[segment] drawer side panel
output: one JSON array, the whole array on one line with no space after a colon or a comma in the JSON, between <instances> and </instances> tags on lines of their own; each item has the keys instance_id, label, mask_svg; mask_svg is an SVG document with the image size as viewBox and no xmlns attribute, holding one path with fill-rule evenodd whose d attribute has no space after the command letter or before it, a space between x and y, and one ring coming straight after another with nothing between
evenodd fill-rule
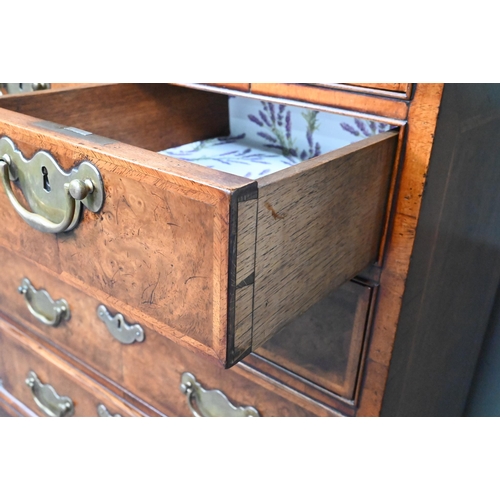
<instances>
[{"instance_id":1,"label":"drawer side panel","mask_svg":"<svg viewBox=\"0 0 500 500\"><path fill-rule=\"evenodd\" d=\"M253 346L255 350L289 321L306 310L332 290L353 277L376 259L397 140L396 133L389 132L337 152L314 159L287 177L259 186L259 202L256 267Z\"/></svg>"}]
</instances>

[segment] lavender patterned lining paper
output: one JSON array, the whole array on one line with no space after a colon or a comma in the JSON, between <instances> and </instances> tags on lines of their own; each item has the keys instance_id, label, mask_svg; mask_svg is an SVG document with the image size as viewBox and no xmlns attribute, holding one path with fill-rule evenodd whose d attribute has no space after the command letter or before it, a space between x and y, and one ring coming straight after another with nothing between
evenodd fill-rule
<instances>
[{"instance_id":1,"label":"lavender patterned lining paper","mask_svg":"<svg viewBox=\"0 0 500 500\"><path fill-rule=\"evenodd\" d=\"M311 158L385 131L391 127L387 124L299 108L232 96L229 100L230 136L210 139L160 151L163 154L222 171L253 179L273 173Z\"/></svg>"}]
</instances>

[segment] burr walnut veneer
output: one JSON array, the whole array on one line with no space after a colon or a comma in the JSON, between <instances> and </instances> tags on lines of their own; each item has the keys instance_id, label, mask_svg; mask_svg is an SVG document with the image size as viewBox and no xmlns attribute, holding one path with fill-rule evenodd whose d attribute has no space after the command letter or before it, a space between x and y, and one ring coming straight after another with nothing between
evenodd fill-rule
<instances>
[{"instance_id":1,"label":"burr walnut veneer","mask_svg":"<svg viewBox=\"0 0 500 500\"><path fill-rule=\"evenodd\" d=\"M0 193L0 258L3 265L0 303L0 409L15 416L65 412L60 397L68 395L74 404L73 415L234 415L289 416L380 415L415 236L443 90L442 84L202 84L94 84L0 97L0 137L8 138L28 162L42 151L50 154L65 173L87 161L99 170L104 188L104 205L95 213L84 207L82 216L73 230L54 234L38 231L19 217L3 189ZM156 153L167 148L229 134L228 99L232 95L280 103L390 124L392 129L253 181ZM33 314L33 298L46 305L47 295L65 306L54 309L55 319ZM59 406L38 404L36 388L58 401ZM21 188L11 177L12 194L29 210ZM40 179L47 194L51 189L43 169Z\"/></svg>"}]
</instances>

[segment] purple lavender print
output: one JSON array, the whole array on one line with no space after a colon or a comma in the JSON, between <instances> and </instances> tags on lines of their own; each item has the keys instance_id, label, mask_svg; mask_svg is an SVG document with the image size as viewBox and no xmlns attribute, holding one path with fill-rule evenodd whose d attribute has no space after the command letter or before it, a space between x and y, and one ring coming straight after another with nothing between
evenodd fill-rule
<instances>
[{"instance_id":1,"label":"purple lavender print","mask_svg":"<svg viewBox=\"0 0 500 500\"><path fill-rule=\"evenodd\" d=\"M269 148L278 150L285 157L297 161L302 161L321 154L321 148L320 143L314 140L314 132L320 127L317 119L318 111L307 110L300 114L306 122L306 136L308 147L307 149L298 150L295 139L292 135L292 126L291 111L286 109L286 105L278 105L261 101L262 109L255 114L248 114L248 119L254 124L262 130L257 131L257 135L267 141L263 146Z\"/></svg>"},{"instance_id":2,"label":"purple lavender print","mask_svg":"<svg viewBox=\"0 0 500 500\"><path fill-rule=\"evenodd\" d=\"M355 127L345 121L340 123L341 128L356 137L369 137L385 131L389 130L390 126L391 125L383 123L367 120L361 120L356 118L354 121Z\"/></svg>"}]
</instances>

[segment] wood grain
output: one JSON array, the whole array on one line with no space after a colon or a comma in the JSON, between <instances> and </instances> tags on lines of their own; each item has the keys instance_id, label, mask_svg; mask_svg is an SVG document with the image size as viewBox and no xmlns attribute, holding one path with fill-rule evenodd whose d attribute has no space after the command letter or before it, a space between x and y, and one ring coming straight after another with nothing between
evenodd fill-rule
<instances>
[{"instance_id":1,"label":"wood grain","mask_svg":"<svg viewBox=\"0 0 500 500\"><path fill-rule=\"evenodd\" d=\"M373 95L368 95L341 90L319 87L312 85L293 83L251 83L251 93L285 98L300 101L310 102L341 109L347 109L351 111L361 112L390 118L403 120L407 118L408 109L408 105L403 99L396 99L384 98Z\"/></svg>"},{"instance_id":2,"label":"wood grain","mask_svg":"<svg viewBox=\"0 0 500 500\"><path fill-rule=\"evenodd\" d=\"M396 84L346 83L313 83L311 84L307 84L315 87L323 87L329 89L334 89L367 94L371 94L394 99L410 99L411 96L412 84Z\"/></svg>"},{"instance_id":3,"label":"wood grain","mask_svg":"<svg viewBox=\"0 0 500 500\"><path fill-rule=\"evenodd\" d=\"M104 84L87 87L66 88L2 97L0 107L52 122L81 129L128 144L154 151L159 151L169 148L208 138L228 135L229 131L227 97L219 94L212 94L181 87L163 84Z\"/></svg>"},{"instance_id":4,"label":"wood grain","mask_svg":"<svg viewBox=\"0 0 500 500\"><path fill-rule=\"evenodd\" d=\"M46 416L33 400L30 388L26 385L25 380L29 371L34 371L42 383L52 385L60 396L67 396L71 398L75 407L74 416L97 416L97 408L98 404L104 404L111 413L119 413L123 416L143 416L140 412L126 404L77 370L7 323L0 319L0 375L6 391L40 416Z\"/></svg>"},{"instance_id":5,"label":"wood grain","mask_svg":"<svg viewBox=\"0 0 500 500\"><path fill-rule=\"evenodd\" d=\"M6 110L0 113L7 118L3 133L15 132L29 155L39 148L54 149L67 169L90 154L101 162L112 183L110 215L126 222L126 231L135 230L129 208L122 199L134 208L130 186L116 178L132 180L159 192L190 200L176 203L184 208L186 218L193 202L201 214L206 209L205 220L212 219L213 257L206 256L213 266L212 325L219 324L213 336L187 337L166 328L161 314L155 318L153 310L144 315L141 305L130 306L128 296L84 283L90 276L76 278L61 265L61 243L57 240L42 245L26 231L10 225L0 229L0 243L13 252L21 251L54 279L86 292L89 298L75 300L106 303L136 320L145 322L147 348L115 351L109 345L100 352L96 342L85 357L83 340L71 340L69 334L53 337L54 342L117 381L127 391L146 396L148 402L168 414L188 414L184 396L172 390L172 400L165 400L166 388L177 386L182 370L190 369L206 388L222 388L236 404L254 405L265 415L330 415L337 411L328 408L329 402L291 373L286 374L260 358L258 364L241 364L225 371L187 349L226 361L228 347L222 318L227 317L229 299L221 292L232 271L235 283L250 270L253 206L258 205L257 245L255 283L237 289L239 308L234 308L240 347L248 345L250 321L253 325L253 347L325 293L338 271L330 249L339 247L326 244L338 228L318 207L317 200L333 198L330 183L335 176L315 173L328 166L311 163L259 181L259 200L240 207L241 225L231 226L230 206L235 194L246 188L245 180L165 157L122 143L103 145L84 138L76 140L59 131L48 133L35 122L53 116L41 111L45 105L32 94L29 105L40 116L29 120ZM88 88L89 115L78 103L78 94L65 98L75 106L60 106L53 118L76 116L84 129L94 121L102 128L91 131L145 148L165 144L165 138L148 134L147 113L160 126L175 102L174 95L185 96L175 121L181 133L168 132L173 141L190 137L194 126L186 126L181 115L189 113L205 121L195 135L227 128L226 94L246 94L327 107L346 113L367 115L405 125L400 142L401 168L392 183L394 198L390 203L390 216L379 224L380 231L385 222L387 235L378 264L381 268L377 302L364 364L355 393L360 395L357 415L380 415L384 393L392 387L386 385L416 232L443 88L442 84L417 84L412 87L393 84L335 84L336 88L323 88L305 84L251 84L251 93L245 88L213 87L214 93L190 89L192 100L180 91L168 89L169 98L163 97L164 86L148 94L145 86L102 86L121 113L118 126L93 103L98 91ZM412 360L405 369L422 374L418 366L433 368L417 380L422 381L440 370L434 360L446 358L446 346L440 356L430 351L430 344L415 342L416 348L402 348ZM132 244L123 235L110 253L94 253L92 259L106 267L103 276L110 280L122 264L112 259L118 250ZM86 213L83 221L102 226L114 238L112 221L95 221ZM353 403L339 398L336 408L347 414L353 414ZM133 121L144 124L144 136L131 137ZM26 96L7 96L0 100L12 108ZM352 206L364 207L366 196L355 192ZM474 127L488 116L474 116L461 128ZM230 262L231 248L236 248L248 257ZM255 290L255 316L248 314L252 286ZM425 392L420 384L407 382L407 386L421 397ZM55 90L42 93L58 108ZM362 252L343 247L339 248L357 259ZM127 117L127 99L139 98ZM170 212L160 207L163 221L172 221ZM144 195L139 198L154 212L152 202ZM11 210L3 201L0 193L0 211ZM454 378L443 376L442 390ZM36 325L28 325L42 335L50 336ZM418 360L424 351L429 356L422 365ZM438 402L438 389L427 393ZM89 251L81 244L80 260ZM138 256L146 249L132 246ZM365 177L356 173L358 187ZM20 312L9 312L21 322ZM164 240L154 250L163 251ZM155 329L174 341L155 334ZM194 309L199 312L199 303L193 302ZM151 224L148 239L155 232ZM94 327L82 320L86 329Z\"/></svg>"},{"instance_id":6,"label":"wood grain","mask_svg":"<svg viewBox=\"0 0 500 500\"><path fill-rule=\"evenodd\" d=\"M417 84L414 97L410 104L408 132L402 167L395 196L391 228L387 243L381 276L377 308L374 317L372 335L367 353L367 366L375 366L372 376L368 370L363 375L358 414L362 416L375 416L380 414L382 403L393 347L414 241L423 192L433 144L434 135L443 88L443 84Z\"/></svg>"},{"instance_id":7,"label":"wood grain","mask_svg":"<svg viewBox=\"0 0 500 500\"><path fill-rule=\"evenodd\" d=\"M250 90L250 83L210 83L207 85L212 85L218 87L222 87L224 88L237 90L245 92L249 92Z\"/></svg>"},{"instance_id":8,"label":"wood grain","mask_svg":"<svg viewBox=\"0 0 500 500\"><path fill-rule=\"evenodd\" d=\"M405 92L409 84L403 83L350 83L350 85L365 87L376 89L387 90L397 92Z\"/></svg>"},{"instance_id":9,"label":"wood grain","mask_svg":"<svg viewBox=\"0 0 500 500\"><path fill-rule=\"evenodd\" d=\"M346 85L351 85L353 86L376 90L380 90L394 92L402 93L408 95L411 85L407 83L349 83Z\"/></svg>"},{"instance_id":10,"label":"wood grain","mask_svg":"<svg viewBox=\"0 0 500 500\"><path fill-rule=\"evenodd\" d=\"M148 405L167 415L189 415L186 398L179 390L180 376L185 371L190 371L204 384L223 390L230 399L240 405L254 405L261 413L271 416L329 414L333 413L309 402L306 396L300 396L281 387L279 383L263 382L238 366L228 370L219 367L205 357L192 353L145 326L145 340L141 343L125 345L117 341L97 317L96 310L102 302L84 293L78 288L60 281L58 276L20 256L15 256L0 247L0 258L4 259L5 271L3 285L0 289L0 307L7 316L24 330L33 332L41 339L38 343L49 343L70 355L73 364L79 361L78 368L97 380L98 376L87 368L96 371L106 379L99 384L106 384L107 379L118 386L105 385L119 395L121 390L137 395ZM54 299L66 298L71 310L71 319L55 327L43 325L28 312L23 296L16 291L23 276L28 277L36 288L45 288ZM128 323L138 322L138 317L124 315ZM112 309L110 302L103 301L113 314L122 311ZM301 405L304 400L307 410L302 409Z\"/></svg>"},{"instance_id":11,"label":"wood grain","mask_svg":"<svg viewBox=\"0 0 500 500\"><path fill-rule=\"evenodd\" d=\"M37 416L34 412L21 402L15 398L5 390L0 383L0 417L35 417Z\"/></svg>"},{"instance_id":12,"label":"wood grain","mask_svg":"<svg viewBox=\"0 0 500 500\"><path fill-rule=\"evenodd\" d=\"M259 180L259 191L253 345L254 349L261 345L295 316L299 315L335 288L350 279L376 259L397 140L397 132L387 132L303 163Z\"/></svg>"},{"instance_id":13,"label":"wood grain","mask_svg":"<svg viewBox=\"0 0 500 500\"><path fill-rule=\"evenodd\" d=\"M206 185L208 169L191 165L202 173L201 180L187 163L182 176L170 173L170 165L181 165L178 161L120 143L104 146L34 126L31 119L3 109L1 130L29 157L40 149L48 149L66 170L85 158L90 161L101 171L105 188L105 205L100 213L94 214L86 210L83 219L73 232L57 235L43 234L29 227L14 213L4 192L0 193L0 206L3 212L13 214L0 229L0 242L14 252L18 252L59 273L62 280L79 286L103 301L111 297L114 308L137 317L142 322L192 349L198 349L225 364L227 351L227 325L229 226L229 210L232 195L237 197L238 187L256 184L230 175L220 177L216 172L212 179L214 186Z\"/></svg>"},{"instance_id":14,"label":"wood grain","mask_svg":"<svg viewBox=\"0 0 500 500\"><path fill-rule=\"evenodd\" d=\"M98 215L85 210L82 222L74 231L56 236L37 233L14 216L0 232L0 242L11 250L24 253L35 261L59 273L62 280L77 285L101 301L112 301L112 307L191 349L212 357L225 366L231 366L330 290L351 278L372 261L374 241L379 238L386 194L387 175L392 161L392 145L378 158L378 148L366 147L363 153L353 153L376 141L395 136L393 132L314 159L271 176L261 182L265 199L259 204L260 252L255 250L255 210L258 202L249 200L247 192L256 197L257 183L159 155L121 143L99 144L91 136L73 137L60 130L50 130L32 118L3 109L1 113L4 131L28 157L40 149L49 150L66 170L85 158L92 161L101 171L106 189L105 205ZM47 92L48 100L36 98L6 100L11 108L36 114L45 119L70 120L85 116L85 126L95 122L101 133L111 124L101 117L95 104L84 114L82 105L73 107L69 104L94 102L97 94L107 100L120 118L126 111L126 102L133 97L129 120L137 126L143 123L146 111L169 105L162 118L172 115L174 123L184 120L180 130L190 130L192 108L200 113L216 103L217 110L227 111L227 97L202 97L207 93L173 86L109 85ZM303 286L289 296L280 312L260 310L252 315L252 310L292 280L308 275L311 269L315 269ZM288 219L279 223L283 214L276 213L276 197L291 207ZM255 259L261 270L259 279L270 284L260 292L253 283ZM327 283L317 286L329 266L337 268L335 276ZM130 125L120 123L121 140L129 139ZM270 280L270 274L284 265L292 265L287 280L283 269ZM0 208L12 211L5 196L0 194ZM360 211L356 207L356 194L367 197ZM305 252L315 238L321 240L311 255ZM344 248L333 257L326 256L332 245ZM289 231L287 247L275 243L282 236ZM258 315L274 318L256 326L255 319ZM333 227L327 220L332 211L339 214ZM340 192L346 201L337 204L330 202L333 192L340 201ZM233 213L230 207L241 198L241 207ZM301 238L293 242L295 226L300 229ZM41 241L47 250L45 255L38 253ZM376 170L381 180L370 177ZM349 154L353 155L354 166L349 164ZM243 206L251 207L250 212L241 211ZM353 208L343 212L344 204ZM358 174L365 175L359 184Z\"/></svg>"}]
</instances>

